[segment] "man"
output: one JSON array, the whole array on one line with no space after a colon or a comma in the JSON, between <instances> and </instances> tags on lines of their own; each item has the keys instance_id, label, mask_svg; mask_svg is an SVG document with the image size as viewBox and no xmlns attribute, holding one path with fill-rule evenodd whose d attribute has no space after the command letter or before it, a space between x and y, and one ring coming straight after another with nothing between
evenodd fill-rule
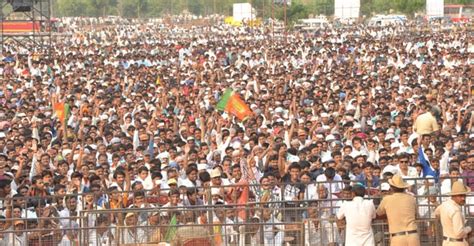
<instances>
[{"instance_id":1,"label":"man","mask_svg":"<svg viewBox=\"0 0 474 246\"><path fill-rule=\"evenodd\" d=\"M474 189L474 155L469 155L467 159L467 168L463 170L462 175L462 176L464 179L467 186L470 187L471 190Z\"/></svg>"},{"instance_id":2,"label":"man","mask_svg":"<svg viewBox=\"0 0 474 246\"><path fill-rule=\"evenodd\" d=\"M435 210L435 217L440 218L443 230L443 246L454 245L462 245L468 246L469 244L468 240L471 235L472 237L472 228L465 225L465 219L462 210L461 206L465 205L466 195L470 192L470 188L466 186L460 181L457 181L453 183L452 189L450 193L451 199L444 202Z\"/></svg>"},{"instance_id":3,"label":"man","mask_svg":"<svg viewBox=\"0 0 474 246\"><path fill-rule=\"evenodd\" d=\"M372 201L363 199L365 192L365 188L361 185L356 185L352 187L352 196L354 197L351 201L343 202L337 214L337 219L341 220L345 218L346 222L346 246L355 245L353 246L362 245L374 245L374 234L372 230L371 222L376 216L375 207Z\"/></svg>"},{"instance_id":4,"label":"man","mask_svg":"<svg viewBox=\"0 0 474 246\"><path fill-rule=\"evenodd\" d=\"M395 172L399 174L405 179L410 179L417 178L418 176L416 169L416 168L409 165L410 163L409 155L405 153L399 155L397 168L397 172ZM408 180L407 182L412 185L414 185L416 181L412 180Z\"/></svg>"},{"instance_id":5,"label":"man","mask_svg":"<svg viewBox=\"0 0 474 246\"><path fill-rule=\"evenodd\" d=\"M322 238L321 240L324 245L337 245L341 240L337 224L334 221L336 214L336 206L337 202L335 200L338 198L334 195L330 194L327 188L324 184L320 184L317 186L318 198L320 200L318 204L319 217L321 221L322 233Z\"/></svg>"},{"instance_id":6,"label":"man","mask_svg":"<svg viewBox=\"0 0 474 246\"><path fill-rule=\"evenodd\" d=\"M264 245L272 245L279 246L283 245L284 233L284 225L282 225L280 221L276 218L275 218L273 210L268 208L264 208L262 211L262 215L261 215L263 223Z\"/></svg>"},{"instance_id":7,"label":"man","mask_svg":"<svg viewBox=\"0 0 474 246\"><path fill-rule=\"evenodd\" d=\"M410 185L403 181L402 177L398 174L397 174L387 181L391 187L393 194L385 196L381 202L377 210L377 216L387 215L390 235L391 246L405 245L414 246L420 245L419 237L417 231L417 226L415 221L416 217L416 202L414 197L404 192Z\"/></svg>"},{"instance_id":8,"label":"man","mask_svg":"<svg viewBox=\"0 0 474 246\"><path fill-rule=\"evenodd\" d=\"M441 185L441 194L444 195L445 195L451 192L452 185L457 181L462 181L460 178L460 173L458 168L454 167L450 167L449 172L449 176L442 180Z\"/></svg>"},{"instance_id":9,"label":"man","mask_svg":"<svg viewBox=\"0 0 474 246\"><path fill-rule=\"evenodd\" d=\"M372 163L368 162L363 165L363 173L357 176L356 180L366 186L372 188L377 188L380 184L380 182L379 177L373 175L373 169L374 167Z\"/></svg>"},{"instance_id":10,"label":"man","mask_svg":"<svg viewBox=\"0 0 474 246\"><path fill-rule=\"evenodd\" d=\"M329 167L325 169L324 174L319 175L316 179L317 183L323 183L326 187L328 190L330 194L339 194L343 187L342 179L340 175L338 175L333 167Z\"/></svg>"},{"instance_id":11,"label":"man","mask_svg":"<svg viewBox=\"0 0 474 246\"><path fill-rule=\"evenodd\" d=\"M441 111L438 106L433 106L429 112L426 112L418 116L413 126L413 130L420 136L426 134L430 134L439 130L439 126L436 119L440 117Z\"/></svg>"}]
</instances>

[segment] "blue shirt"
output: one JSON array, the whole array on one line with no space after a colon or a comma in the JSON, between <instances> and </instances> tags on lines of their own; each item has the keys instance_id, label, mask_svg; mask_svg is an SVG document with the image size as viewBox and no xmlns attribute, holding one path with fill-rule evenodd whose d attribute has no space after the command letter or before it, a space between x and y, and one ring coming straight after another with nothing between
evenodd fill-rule
<instances>
[{"instance_id":1,"label":"blue shirt","mask_svg":"<svg viewBox=\"0 0 474 246\"><path fill-rule=\"evenodd\" d=\"M430 163L426 159L424 155L422 147L419 147L418 152L418 162L422 164L423 177L430 176L434 177L436 183L438 182L439 174L439 170L435 170L435 169L431 167Z\"/></svg>"},{"instance_id":2,"label":"blue shirt","mask_svg":"<svg viewBox=\"0 0 474 246\"><path fill-rule=\"evenodd\" d=\"M360 182L362 184L366 187L369 187L368 182L369 182L367 178L364 173L362 173L356 177L356 181ZM380 181L379 177L373 176L372 178L372 182L370 186L370 187L374 188L380 186Z\"/></svg>"}]
</instances>

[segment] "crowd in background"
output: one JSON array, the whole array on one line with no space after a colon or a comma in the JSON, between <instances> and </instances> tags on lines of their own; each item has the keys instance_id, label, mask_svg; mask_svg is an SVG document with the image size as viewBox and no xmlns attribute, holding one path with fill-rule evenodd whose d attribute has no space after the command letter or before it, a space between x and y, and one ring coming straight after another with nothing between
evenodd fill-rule
<instances>
[{"instance_id":1,"label":"crowd in background","mask_svg":"<svg viewBox=\"0 0 474 246\"><path fill-rule=\"evenodd\" d=\"M85 33L77 23L71 36L57 37L50 56L24 50L12 43L0 56L0 215L0 230L1 244L37 245L41 240L57 245L75 245L78 241L79 216L94 214L86 223L93 228L88 235L90 245L164 241L168 233L156 228L132 228L140 225L191 224L214 224L213 232L222 236L213 240L230 244L246 243L249 239L239 236L238 223L279 223L301 221L305 218L328 219L336 215L341 202L330 199L350 199L351 186L358 185L365 187L368 196L376 200L391 191L387 180L397 173L410 184L409 193L421 196L419 204L435 204L451 191L451 184L458 179L474 190L474 130L473 79L474 53L472 32L462 27L446 31L431 32L412 26L367 27L362 25L326 29L310 33L290 32L286 35L274 35L269 28L232 27L224 25L183 29L176 27L167 29L138 24L108 25ZM229 88L236 92L253 112L253 116L241 121L229 113L215 110L224 90ZM343 244L344 238L332 221L307 228L316 232L307 236L307 245ZM262 229L265 237L250 241L267 245L283 245L284 230L273 233L274 226ZM63 121L52 106L62 102L69 107ZM429 206L419 208L419 217L431 217ZM148 212L127 212L126 208L145 208ZM49 229L35 232L21 232L26 228ZM117 210L111 213L93 214L101 210ZM119 237L116 228L125 227ZM207 207L221 205L211 212Z\"/></svg>"}]
</instances>

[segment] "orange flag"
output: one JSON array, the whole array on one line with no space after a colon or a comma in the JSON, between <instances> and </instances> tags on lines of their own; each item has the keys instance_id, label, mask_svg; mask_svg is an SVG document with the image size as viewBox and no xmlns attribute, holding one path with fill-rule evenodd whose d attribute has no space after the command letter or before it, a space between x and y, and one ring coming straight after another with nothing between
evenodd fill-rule
<instances>
[{"instance_id":1,"label":"orange flag","mask_svg":"<svg viewBox=\"0 0 474 246\"><path fill-rule=\"evenodd\" d=\"M225 111L235 116L240 120L242 121L249 117L253 114L251 110L245 102L234 92L230 89L227 89L219 102L216 109L220 110Z\"/></svg>"},{"instance_id":2,"label":"orange flag","mask_svg":"<svg viewBox=\"0 0 474 246\"><path fill-rule=\"evenodd\" d=\"M69 105L61 102L57 102L59 103L54 103L53 108L56 113L56 115L61 122L62 122L63 124L66 119L69 112Z\"/></svg>"}]
</instances>

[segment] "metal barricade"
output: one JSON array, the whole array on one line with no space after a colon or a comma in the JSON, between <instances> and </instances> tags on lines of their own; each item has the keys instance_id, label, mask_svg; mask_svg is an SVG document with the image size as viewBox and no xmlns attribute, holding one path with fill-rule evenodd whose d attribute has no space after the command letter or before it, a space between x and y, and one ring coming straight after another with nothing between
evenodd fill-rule
<instances>
[{"instance_id":1,"label":"metal barricade","mask_svg":"<svg viewBox=\"0 0 474 246\"><path fill-rule=\"evenodd\" d=\"M261 193L252 198L249 191L244 203L230 199L228 204L214 204L210 188L200 190L200 195L208 198L203 205L183 205L171 206L163 199L168 191L162 190L158 193L144 191L146 197L141 203L137 202L130 191L98 194L70 194L66 196L18 197L2 200L3 206L14 216L0 221L11 224L10 228L0 233L5 238L13 240L13 244L38 245L61 245L62 242L77 241L84 245L121 245L131 243L154 244L179 242L184 245L326 245L331 243L345 244L345 226L334 218L340 206L348 198L331 190L338 182L311 183L317 187L328 187L326 196L305 196L305 200L291 201L284 200L284 189L279 189L280 194L274 194L279 199L261 200ZM416 198L418 215L417 219L418 231L422 245L442 245L442 229L434 214L435 208L450 196L438 194L426 194L415 191L416 187L440 186L440 184L432 184L425 179L413 179L413 189L409 190ZM389 245L390 238L386 221L375 220L372 225L377 245ZM474 225L473 208L474 204L470 202L463 207L469 225ZM110 202L117 194L120 198L121 206L113 207L109 204L99 205L99 198ZM17 209L25 214L21 216L25 221L25 228L14 228L15 220L19 220ZM376 205L384 194L368 192L366 199L372 199ZM258 185L247 184L251 192L260 192L262 187ZM77 202L75 211L60 212L70 208L71 199ZM230 185L221 188L237 188L243 185ZM47 209L52 211L46 215L41 214ZM33 211L41 216L31 216ZM472 198L473 194L469 194L467 198ZM346 183L340 182L341 188ZM127 198L128 202L124 202L123 198Z\"/></svg>"}]
</instances>

